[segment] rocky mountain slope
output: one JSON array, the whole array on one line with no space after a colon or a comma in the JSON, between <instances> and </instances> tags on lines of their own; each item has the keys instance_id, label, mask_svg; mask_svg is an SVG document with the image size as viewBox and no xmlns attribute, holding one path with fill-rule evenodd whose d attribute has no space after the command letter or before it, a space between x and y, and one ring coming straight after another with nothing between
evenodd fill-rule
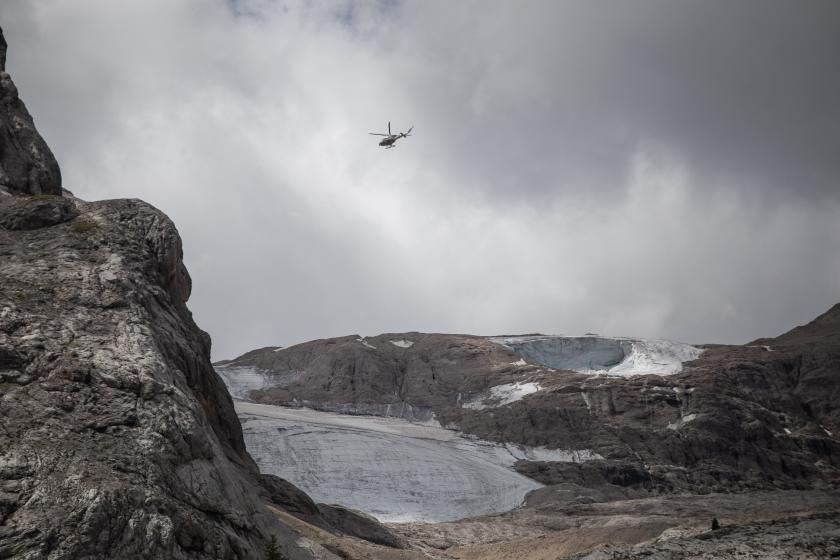
<instances>
[{"instance_id":1,"label":"rocky mountain slope","mask_svg":"<svg viewBox=\"0 0 840 560\"><path fill-rule=\"evenodd\" d=\"M267 540L276 538L282 552L290 559L338 558L335 554L280 520L278 512L290 512L326 533L360 535L398 547L386 530L371 520L342 509L316 505L298 489L279 478L260 474L245 447L231 398L210 364L210 337L196 326L186 305L192 281L183 265L181 240L173 224L162 212L139 200L81 201L62 189L58 165L34 126L5 68L6 43L0 29L0 558L25 559L261 559Z\"/></svg>"},{"instance_id":2,"label":"rocky mountain slope","mask_svg":"<svg viewBox=\"0 0 840 560\"><path fill-rule=\"evenodd\" d=\"M742 346L681 344L600 337L554 337L539 335L492 337L406 333L318 340L288 348L262 348L216 366L235 396L263 403L357 414L373 414L441 424L479 438L473 444L492 447L483 439L540 451L514 463L517 471L544 485L528 493L523 506L507 512L438 523L418 522L391 526L406 541L433 557L472 560L543 560L563 558L824 558L839 554L840 464L838 393L840 381L840 311L839 304L810 323L775 338L758 340ZM287 443L307 450L314 444L304 441L307 425L295 426L302 435ZM272 460L270 449L259 445L261 464L289 462ZM724 529L710 531L710 522L718 517ZM255 441L246 422L246 441Z\"/></svg>"},{"instance_id":3,"label":"rocky mountain slope","mask_svg":"<svg viewBox=\"0 0 840 560\"><path fill-rule=\"evenodd\" d=\"M545 484L568 482L610 483L669 492L679 490L705 491L753 488L805 488L834 486L840 479L840 394L840 304L809 324L781 336L741 346L708 345L697 348L686 345L596 337L496 337L403 333L363 338L356 335L306 343L289 348L265 348L248 353L217 368L235 393L261 403L312 407L330 411L401 416L408 419L435 420L483 439L566 450L588 449L603 458L581 463L522 461L517 469ZM642 359L640 348L647 348L649 359ZM625 350L630 343L637 351Z\"/></svg>"}]
</instances>

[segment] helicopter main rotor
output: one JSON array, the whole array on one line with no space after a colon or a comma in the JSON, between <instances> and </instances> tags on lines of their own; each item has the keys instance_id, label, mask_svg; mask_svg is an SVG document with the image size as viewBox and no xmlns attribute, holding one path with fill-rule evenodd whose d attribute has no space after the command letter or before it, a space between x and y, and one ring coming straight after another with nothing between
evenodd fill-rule
<instances>
[{"instance_id":1,"label":"helicopter main rotor","mask_svg":"<svg viewBox=\"0 0 840 560\"><path fill-rule=\"evenodd\" d=\"M380 143L381 146L385 146L387 148L394 147L394 144L398 139L408 137L412 131L414 127L410 127L406 132L397 133L397 134L392 133L390 121L388 123L388 133L376 133L370 132L367 134L381 136L386 137Z\"/></svg>"}]
</instances>

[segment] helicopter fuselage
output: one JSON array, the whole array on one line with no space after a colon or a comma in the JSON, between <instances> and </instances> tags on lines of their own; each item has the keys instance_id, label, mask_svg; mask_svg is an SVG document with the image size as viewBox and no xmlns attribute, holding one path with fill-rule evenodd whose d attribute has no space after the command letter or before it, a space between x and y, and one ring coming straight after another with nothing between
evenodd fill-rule
<instances>
[{"instance_id":1,"label":"helicopter fuselage","mask_svg":"<svg viewBox=\"0 0 840 560\"><path fill-rule=\"evenodd\" d=\"M395 147L396 141L402 138L405 138L409 136L414 127L411 127L405 132L394 134L391 133L390 121L388 124L388 134L380 133L376 133L370 132L369 134L383 137L378 146L382 146L386 148L391 148Z\"/></svg>"}]
</instances>

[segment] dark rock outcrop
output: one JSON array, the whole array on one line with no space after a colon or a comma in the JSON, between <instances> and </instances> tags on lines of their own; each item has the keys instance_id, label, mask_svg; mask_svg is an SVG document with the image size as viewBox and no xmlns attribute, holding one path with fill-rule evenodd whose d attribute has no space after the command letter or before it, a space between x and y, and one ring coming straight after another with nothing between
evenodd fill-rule
<instances>
[{"instance_id":1,"label":"dark rock outcrop","mask_svg":"<svg viewBox=\"0 0 840 560\"><path fill-rule=\"evenodd\" d=\"M0 559L259 559L269 538L276 538L285 557L294 560L337 557L280 522L268 506L290 507L289 503L274 504L277 495L267 488L246 449L230 395L210 364L210 337L196 326L186 305L192 284L182 261L181 240L173 224L162 212L139 200L113 200L89 203L62 195L57 165L35 129L7 74L0 75L0 340ZM301 504L315 504L287 483ZM0 68L5 57L5 43L0 33Z\"/></svg>"},{"instance_id":2,"label":"dark rock outcrop","mask_svg":"<svg viewBox=\"0 0 840 560\"><path fill-rule=\"evenodd\" d=\"M265 509L264 490L256 483L257 469L246 451L231 401L209 363L209 337L195 326L185 305L190 280L180 261L180 240L173 225L161 212L140 201L75 202L81 216L53 227L19 231L0 231L0 345L3 357L0 375L0 485L5 495L0 521L0 558L252 558L271 533L290 544L295 540Z\"/></svg>"},{"instance_id":3,"label":"dark rock outcrop","mask_svg":"<svg viewBox=\"0 0 840 560\"><path fill-rule=\"evenodd\" d=\"M286 511L305 520L318 524L319 511L318 507L312 499L304 492L293 484L279 477L268 474L261 474L259 478L263 488L267 491L269 499L272 503L280 507Z\"/></svg>"},{"instance_id":4,"label":"dark rock outcrop","mask_svg":"<svg viewBox=\"0 0 840 560\"><path fill-rule=\"evenodd\" d=\"M348 535L374 543L395 548L406 548L403 541L374 518L362 513L339 505L317 504L304 492L292 483L271 474L261 474L260 481L268 493L271 503L300 519L337 535Z\"/></svg>"},{"instance_id":5,"label":"dark rock outcrop","mask_svg":"<svg viewBox=\"0 0 840 560\"><path fill-rule=\"evenodd\" d=\"M17 89L11 78L5 70L7 44L0 28L0 190L34 195L41 194L61 195L61 177L59 167L52 153L35 128L32 118L23 102L19 99Z\"/></svg>"},{"instance_id":6,"label":"dark rock outcrop","mask_svg":"<svg viewBox=\"0 0 840 560\"><path fill-rule=\"evenodd\" d=\"M0 198L0 227L9 230L32 230L51 226L66 222L78 216L79 212L71 200L59 196L49 195L38 195L31 197L21 197L9 196Z\"/></svg>"},{"instance_id":7,"label":"dark rock outcrop","mask_svg":"<svg viewBox=\"0 0 840 560\"><path fill-rule=\"evenodd\" d=\"M394 548L407 548L406 544L397 536L378 522L375 518L348 508L338 505L318 504L319 512L324 520L339 533L354 536L378 544Z\"/></svg>"},{"instance_id":8,"label":"dark rock outcrop","mask_svg":"<svg viewBox=\"0 0 840 560\"><path fill-rule=\"evenodd\" d=\"M615 461L592 460L578 463L564 462L520 461L515 464L516 471L546 485L569 484L575 484L584 487L596 487L604 485L610 485L628 488L668 492L674 489L667 480L660 478L654 478L648 470L642 465L629 462Z\"/></svg>"}]
</instances>

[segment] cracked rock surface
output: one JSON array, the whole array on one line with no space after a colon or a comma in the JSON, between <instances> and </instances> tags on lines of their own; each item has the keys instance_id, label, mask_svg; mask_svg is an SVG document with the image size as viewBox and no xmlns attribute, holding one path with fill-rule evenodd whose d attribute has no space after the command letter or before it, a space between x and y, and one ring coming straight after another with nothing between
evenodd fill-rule
<instances>
[{"instance_id":1,"label":"cracked rock surface","mask_svg":"<svg viewBox=\"0 0 840 560\"><path fill-rule=\"evenodd\" d=\"M276 534L290 544L295 540L267 511L256 467L245 449L230 397L209 364L209 337L195 325L185 305L191 282L181 260L181 243L173 224L161 212L138 200L123 200L88 203L74 200L79 217L50 227L17 231L0 230L0 484L0 558L253 558L269 534Z\"/></svg>"}]
</instances>

